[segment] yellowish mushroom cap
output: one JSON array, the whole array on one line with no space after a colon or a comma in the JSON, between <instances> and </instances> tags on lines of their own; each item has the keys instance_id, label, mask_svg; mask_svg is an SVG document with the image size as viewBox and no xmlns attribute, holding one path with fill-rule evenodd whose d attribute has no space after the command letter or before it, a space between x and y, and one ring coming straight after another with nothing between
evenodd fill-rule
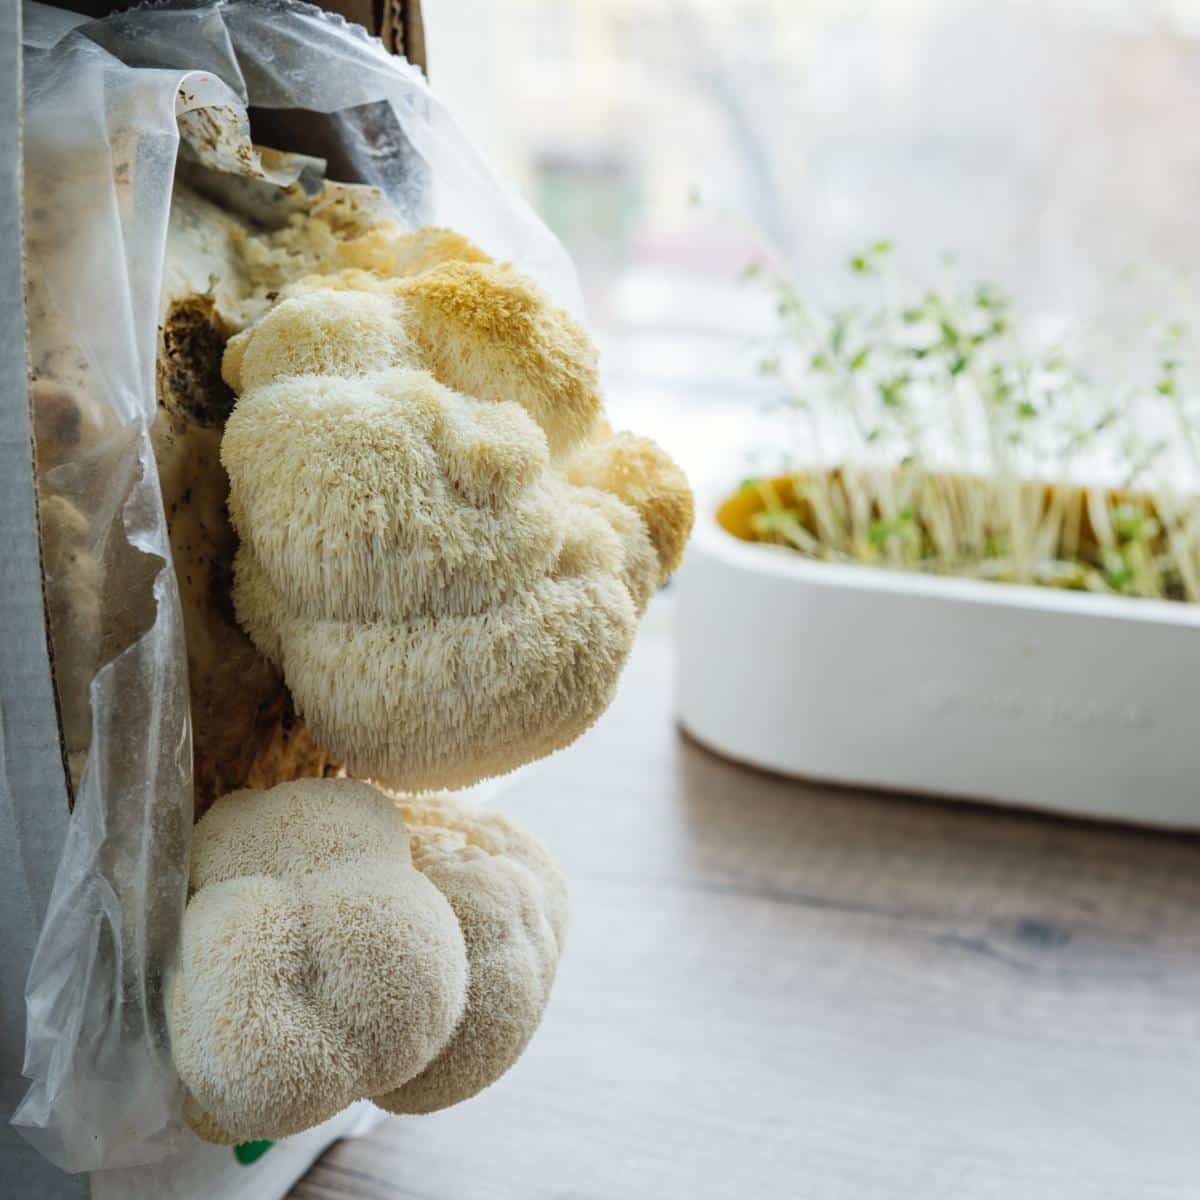
<instances>
[{"instance_id":1,"label":"yellowish mushroom cap","mask_svg":"<svg viewBox=\"0 0 1200 1200\"><path fill-rule=\"evenodd\" d=\"M341 243L336 250L335 259L338 267L365 270L387 278L413 275L451 261L491 263L490 257L457 232L446 228L426 227L410 232L389 223L383 223L354 238Z\"/></svg>"},{"instance_id":2,"label":"yellowish mushroom cap","mask_svg":"<svg viewBox=\"0 0 1200 1200\"><path fill-rule=\"evenodd\" d=\"M658 582L663 584L678 567L694 522L694 499L685 474L654 441L627 433L620 433L582 448L568 463L567 476L573 484L593 487L616 497L633 509L643 520L658 558Z\"/></svg>"},{"instance_id":3,"label":"yellowish mushroom cap","mask_svg":"<svg viewBox=\"0 0 1200 1200\"><path fill-rule=\"evenodd\" d=\"M543 429L553 454L564 453L583 442L601 413L596 349L584 330L563 310L555 307L536 284L506 266L475 262L450 262L395 283L392 290L405 301L407 325L428 369L442 384L482 400L519 403Z\"/></svg>"}]
</instances>

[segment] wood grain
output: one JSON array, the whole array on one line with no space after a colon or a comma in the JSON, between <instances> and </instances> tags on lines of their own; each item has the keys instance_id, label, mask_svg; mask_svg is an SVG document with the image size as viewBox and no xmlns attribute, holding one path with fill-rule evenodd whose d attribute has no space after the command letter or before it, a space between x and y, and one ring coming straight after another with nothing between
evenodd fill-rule
<instances>
[{"instance_id":1,"label":"wood grain","mask_svg":"<svg viewBox=\"0 0 1200 1200\"><path fill-rule=\"evenodd\" d=\"M498 802L542 834L563 860L573 884L573 927L551 1009L531 1048L510 1075L474 1101L430 1118L388 1121L374 1135L333 1147L292 1193L299 1200L663 1200L716 1197L920 1200L1151 1200L1200 1197L1200 842L1192 839L798 784L726 764L678 736L671 719L671 646L661 634L643 637L612 710L579 745L518 777Z\"/></svg>"}]
</instances>

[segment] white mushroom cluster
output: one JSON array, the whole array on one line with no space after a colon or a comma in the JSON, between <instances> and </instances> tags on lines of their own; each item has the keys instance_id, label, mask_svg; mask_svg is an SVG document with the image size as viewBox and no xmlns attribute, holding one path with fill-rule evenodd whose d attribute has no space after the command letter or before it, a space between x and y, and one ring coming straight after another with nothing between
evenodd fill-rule
<instances>
[{"instance_id":1,"label":"white mushroom cluster","mask_svg":"<svg viewBox=\"0 0 1200 1200\"><path fill-rule=\"evenodd\" d=\"M228 527L207 528L222 492L216 486L188 544L214 565L196 579L217 581L234 541L232 611L270 683L282 676L288 702L275 723L291 729L278 774L260 748L233 776L247 785L218 799L197 824L180 955L166 990L173 1058L187 1091L186 1116L200 1137L220 1143L285 1136L319 1123L361 1097L396 1113L426 1113L474 1096L516 1062L542 1018L562 950L567 908L565 881L545 849L509 819L429 793L504 772L569 744L606 708L651 594L677 566L694 514L685 476L653 442L611 429L602 414L593 343L531 282L448 230L403 231L389 222L345 230L304 216L265 245L244 240L279 277L254 303L254 322L227 340L221 374L237 399L224 423L202 428L228 476ZM276 781L309 769L378 781L396 794L350 778ZM159 457L188 463L193 438L164 445ZM247 685L242 707L257 710L266 688ZM225 591L212 626L230 622ZM274 788L252 791L265 771Z\"/></svg>"},{"instance_id":2,"label":"white mushroom cluster","mask_svg":"<svg viewBox=\"0 0 1200 1200\"><path fill-rule=\"evenodd\" d=\"M542 846L505 816L471 810L443 797L402 803L365 784L348 780L301 780L260 792L235 792L217 801L195 828L191 879L178 967L168 982L167 1012L175 1063L189 1095L184 1112L200 1137L220 1143L285 1136L324 1121L355 1100L368 1097L395 1112L428 1112L472 1096L511 1067L534 1032L548 999L566 928L566 890L561 874Z\"/></svg>"},{"instance_id":3,"label":"white mushroom cluster","mask_svg":"<svg viewBox=\"0 0 1200 1200\"><path fill-rule=\"evenodd\" d=\"M653 591L676 565L692 521L692 497L682 473L652 442L610 432L601 412L594 349L580 327L513 269L492 263L458 236L435 230L369 238L342 256L417 273L390 276L355 266L288 286L263 318L228 343L223 371L239 398L225 428L221 453L230 481L229 513L240 538L234 592L236 615L261 652L279 667L315 741L355 774L413 790L461 786L504 772L570 743L604 711L631 646L639 617Z\"/></svg>"}]
</instances>

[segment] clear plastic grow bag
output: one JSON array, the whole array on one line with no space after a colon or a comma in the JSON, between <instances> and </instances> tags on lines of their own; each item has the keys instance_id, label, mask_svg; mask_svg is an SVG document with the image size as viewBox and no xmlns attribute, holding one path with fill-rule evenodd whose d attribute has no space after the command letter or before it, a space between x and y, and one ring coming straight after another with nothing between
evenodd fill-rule
<instances>
[{"instance_id":1,"label":"clear plastic grow bag","mask_svg":"<svg viewBox=\"0 0 1200 1200\"><path fill-rule=\"evenodd\" d=\"M168 219L177 160L183 154L207 167L277 187L293 182L309 160L272 155L269 169L252 147L247 109L324 114L341 176L379 187L401 223L453 225L498 259L512 260L570 310L582 308L573 269L557 241L468 144L418 73L356 27L313 8L280 0L230 0L226 3L165 4L85 24L34 4L26 10L24 182L30 357L37 445L44 568L64 746L75 784L74 810L27 986L26 1074L33 1082L13 1122L51 1160L71 1172L160 1160L187 1137L163 1018L162 993L185 903L192 806L192 762L186 656L179 596L150 430L156 411L155 380Z\"/></svg>"}]
</instances>

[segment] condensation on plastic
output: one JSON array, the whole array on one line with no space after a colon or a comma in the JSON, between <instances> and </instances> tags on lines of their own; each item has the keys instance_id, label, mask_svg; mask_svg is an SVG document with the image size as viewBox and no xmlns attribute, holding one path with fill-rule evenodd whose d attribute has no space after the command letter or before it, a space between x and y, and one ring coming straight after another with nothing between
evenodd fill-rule
<instances>
[{"instance_id":1,"label":"condensation on plastic","mask_svg":"<svg viewBox=\"0 0 1200 1200\"><path fill-rule=\"evenodd\" d=\"M185 899L192 810L191 751L183 626L150 432L167 222L180 137L216 124L223 136L191 150L210 166L267 177L249 146L248 107L327 113L343 157L357 180L380 186L401 222L448 224L541 281L560 304L582 313L574 271L558 242L470 146L416 71L353 25L289 0L231 0L219 3L156 6L81 25L33 4L26 9L24 167L28 311L47 596L64 741L76 788L69 830L27 985L26 1075L33 1083L12 1122L47 1158L71 1172L162 1160L187 1139L163 1015L162 984L172 962Z\"/></svg>"}]
</instances>

